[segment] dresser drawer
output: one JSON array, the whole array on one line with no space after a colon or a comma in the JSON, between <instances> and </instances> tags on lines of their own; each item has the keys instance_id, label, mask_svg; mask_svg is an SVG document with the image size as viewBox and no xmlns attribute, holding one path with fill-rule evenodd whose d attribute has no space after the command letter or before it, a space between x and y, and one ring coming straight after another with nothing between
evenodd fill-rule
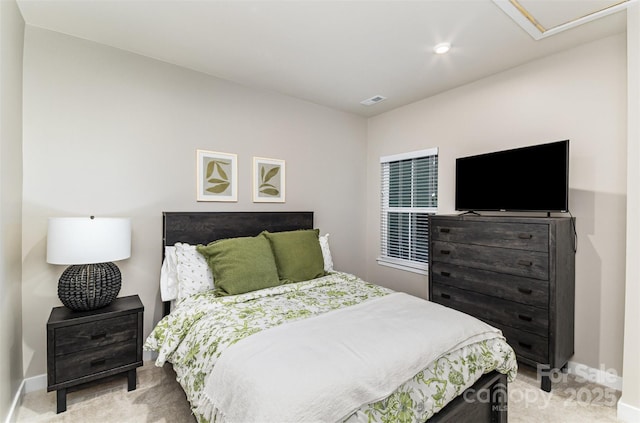
<instances>
[{"instance_id":1,"label":"dresser drawer","mask_svg":"<svg viewBox=\"0 0 640 423\"><path fill-rule=\"evenodd\" d=\"M549 363L549 341L547 337L540 336L529 332L517 330L505 325L494 325L500 329L501 329L510 346L514 349L517 359L524 358L540 363Z\"/></svg>"},{"instance_id":2,"label":"dresser drawer","mask_svg":"<svg viewBox=\"0 0 640 423\"><path fill-rule=\"evenodd\" d=\"M431 264L432 280L435 283L443 284L500 298L542 308L548 308L549 296L549 285L548 281L477 269L453 265L441 262L435 262Z\"/></svg>"},{"instance_id":3,"label":"dresser drawer","mask_svg":"<svg viewBox=\"0 0 640 423\"><path fill-rule=\"evenodd\" d=\"M500 248L458 243L436 241L431 244L431 256L432 262L441 262L474 268L544 280L549 280L549 260L548 253L542 252Z\"/></svg>"},{"instance_id":4,"label":"dresser drawer","mask_svg":"<svg viewBox=\"0 0 640 423\"><path fill-rule=\"evenodd\" d=\"M137 314L131 314L122 316L57 328L55 335L55 355L60 355L108 345L128 340L135 339L137 332Z\"/></svg>"},{"instance_id":5,"label":"dresser drawer","mask_svg":"<svg viewBox=\"0 0 640 423\"><path fill-rule=\"evenodd\" d=\"M137 344L135 339L114 344L112 344L106 347L102 347L89 350L80 351L62 356L57 358L55 370L55 383L59 383L95 374L102 371L114 369L118 367L137 362Z\"/></svg>"},{"instance_id":6,"label":"dresser drawer","mask_svg":"<svg viewBox=\"0 0 640 423\"><path fill-rule=\"evenodd\" d=\"M504 300L498 298L460 289L445 285L433 283L431 297L434 302L447 306L466 313L485 321L489 321L534 333L543 336L548 336L548 310Z\"/></svg>"},{"instance_id":7,"label":"dresser drawer","mask_svg":"<svg viewBox=\"0 0 640 423\"><path fill-rule=\"evenodd\" d=\"M549 226L545 224L495 222L489 225L484 222L473 222L469 221L440 219L431 219L431 240L480 245L527 250L532 251L547 252L549 244Z\"/></svg>"}]
</instances>

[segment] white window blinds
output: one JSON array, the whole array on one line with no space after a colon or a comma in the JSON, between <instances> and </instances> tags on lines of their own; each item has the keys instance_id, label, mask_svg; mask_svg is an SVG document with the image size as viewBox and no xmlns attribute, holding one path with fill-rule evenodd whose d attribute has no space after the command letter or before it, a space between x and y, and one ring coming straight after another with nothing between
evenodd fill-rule
<instances>
[{"instance_id":1,"label":"white window blinds","mask_svg":"<svg viewBox=\"0 0 640 423\"><path fill-rule=\"evenodd\" d=\"M417 272L426 271L428 258L428 215L437 212L438 164L438 149L434 148L405 154L381 157L381 251L378 263Z\"/></svg>"}]
</instances>

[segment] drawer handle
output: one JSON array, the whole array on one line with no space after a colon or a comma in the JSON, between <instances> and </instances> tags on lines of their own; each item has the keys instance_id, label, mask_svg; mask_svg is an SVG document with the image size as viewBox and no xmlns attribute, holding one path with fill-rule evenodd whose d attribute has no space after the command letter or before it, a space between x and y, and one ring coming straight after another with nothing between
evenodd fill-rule
<instances>
[{"instance_id":1,"label":"drawer handle","mask_svg":"<svg viewBox=\"0 0 640 423\"><path fill-rule=\"evenodd\" d=\"M452 297L448 294L442 293L440 294L442 298L446 299L450 299Z\"/></svg>"},{"instance_id":2,"label":"drawer handle","mask_svg":"<svg viewBox=\"0 0 640 423\"><path fill-rule=\"evenodd\" d=\"M518 344L522 347L528 349L532 349L532 345L530 344L519 341L518 340Z\"/></svg>"},{"instance_id":3,"label":"drawer handle","mask_svg":"<svg viewBox=\"0 0 640 423\"><path fill-rule=\"evenodd\" d=\"M526 234L522 233L517 236L521 239L532 239L533 235L531 234Z\"/></svg>"},{"instance_id":4,"label":"drawer handle","mask_svg":"<svg viewBox=\"0 0 640 423\"><path fill-rule=\"evenodd\" d=\"M101 333L97 334L91 335L91 340L95 340L99 339L106 338L107 334L105 333Z\"/></svg>"},{"instance_id":5,"label":"drawer handle","mask_svg":"<svg viewBox=\"0 0 640 423\"><path fill-rule=\"evenodd\" d=\"M97 366L104 365L106 361L105 359L97 359L90 362L90 366L93 367Z\"/></svg>"},{"instance_id":6,"label":"drawer handle","mask_svg":"<svg viewBox=\"0 0 640 423\"><path fill-rule=\"evenodd\" d=\"M519 287L518 290L521 293L529 295L532 294L532 290L530 289Z\"/></svg>"},{"instance_id":7,"label":"drawer handle","mask_svg":"<svg viewBox=\"0 0 640 423\"><path fill-rule=\"evenodd\" d=\"M534 264L533 263L532 261L522 260L518 260L518 265L529 267L530 267Z\"/></svg>"},{"instance_id":8,"label":"drawer handle","mask_svg":"<svg viewBox=\"0 0 640 423\"><path fill-rule=\"evenodd\" d=\"M450 228L440 228L440 232L443 233L450 233Z\"/></svg>"},{"instance_id":9,"label":"drawer handle","mask_svg":"<svg viewBox=\"0 0 640 423\"><path fill-rule=\"evenodd\" d=\"M441 252L440 250L441 254L445 255L449 255L450 254L450 250L441 250Z\"/></svg>"},{"instance_id":10,"label":"drawer handle","mask_svg":"<svg viewBox=\"0 0 640 423\"><path fill-rule=\"evenodd\" d=\"M518 317L519 319L524 321L531 322L533 320L532 317L524 315L519 314Z\"/></svg>"},{"instance_id":11,"label":"drawer handle","mask_svg":"<svg viewBox=\"0 0 640 423\"><path fill-rule=\"evenodd\" d=\"M442 276L448 277L450 276L450 272L442 271L440 272Z\"/></svg>"}]
</instances>

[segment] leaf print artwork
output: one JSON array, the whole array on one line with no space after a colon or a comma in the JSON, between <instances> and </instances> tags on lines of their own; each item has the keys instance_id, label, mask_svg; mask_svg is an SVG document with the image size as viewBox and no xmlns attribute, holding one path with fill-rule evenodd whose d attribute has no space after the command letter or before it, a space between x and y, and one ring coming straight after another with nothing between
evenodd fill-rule
<instances>
[{"instance_id":1,"label":"leaf print artwork","mask_svg":"<svg viewBox=\"0 0 640 423\"><path fill-rule=\"evenodd\" d=\"M253 198L254 202L285 202L285 163L283 160L254 157L254 185Z\"/></svg>"},{"instance_id":2,"label":"leaf print artwork","mask_svg":"<svg viewBox=\"0 0 640 423\"><path fill-rule=\"evenodd\" d=\"M207 163L205 178L206 176L207 183L212 184L205 189L205 191L217 194L223 193L230 187L230 183L228 175L224 168L231 166L231 162L224 160L212 160Z\"/></svg>"},{"instance_id":3,"label":"leaf print artwork","mask_svg":"<svg viewBox=\"0 0 640 423\"><path fill-rule=\"evenodd\" d=\"M260 181L261 183L259 187L260 193L269 196L277 196L280 194L279 187L275 184L279 185L278 181L271 181L279 173L280 169L278 165L270 167L270 169L268 165L260 165L260 174L261 172Z\"/></svg>"},{"instance_id":4,"label":"leaf print artwork","mask_svg":"<svg viewBox=\"0 0 640 423\"><path fill-rule=\"evenodd\" d=\"M237 201L237 156L233 154L202 150L197 150L197 201Z\"/></svg>"}]
</instances>

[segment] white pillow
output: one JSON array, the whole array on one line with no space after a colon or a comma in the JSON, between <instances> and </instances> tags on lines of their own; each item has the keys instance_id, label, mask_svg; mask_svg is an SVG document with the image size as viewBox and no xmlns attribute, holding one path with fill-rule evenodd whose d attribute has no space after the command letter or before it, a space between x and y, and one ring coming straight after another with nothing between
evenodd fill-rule
<instances>
[{"instance_id":1,"label":"white pillow","mask_svg":"<svg viewBox=\"0 0 640 423\"><path fill-rule=\"evenodd\" d=\"M196 246L184 243L175 243L176 253L176 269L178 284L178 292L177 299L181 300L189 296L205 291L210 290L214 288L214 282L212 273L204 257L196 250Z\"/></svg>"},{"instance_id":2,"label":"white pillow","mask_svg":"<svg viewBox=\"0 0 640 423\"><path fill-rule=\"evenodd\" d=\"M324 261L324 268L325 272L333 272L333 263L331 254L328 241L329 233L325 235L319 237L320 246L321 248Z\"/></svg>"},{"instance_id":3,"label":"white pillow","mask_svg":"<svg viewBox=\"0 0 640 423\"><path fill-rule=\"evenodd\" d=\"M160 276L160 281L161 297L162 301L170 301L176 299L178 295L178 285L176 256L175 247L173 246L165 246L165 256L162 264Z\"/></svg>"}]
</instances>

